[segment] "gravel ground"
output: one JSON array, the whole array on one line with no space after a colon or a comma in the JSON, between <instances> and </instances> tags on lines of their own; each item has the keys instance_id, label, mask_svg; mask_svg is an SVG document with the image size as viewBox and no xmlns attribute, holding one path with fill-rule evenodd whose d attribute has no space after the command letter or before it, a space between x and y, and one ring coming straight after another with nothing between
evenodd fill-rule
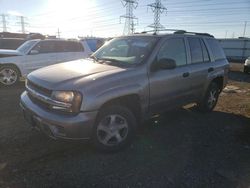
<instances>
[{"instance_id":1,"label":"gravel ground","mask_svg":"<svg viewBox=\"0 0 250 188\"><path fill-rule=\"evenodd\" d=\"M11 88L0 88L0 176L0 187L20 188L33 187L138 187L219 187L234 187L241 188L250 186L250 75L244 75L237 64L230 74L230 81L227 88L221 95L219 102L214 112L207 114L199 113L191 106L163 114L159 117L146 122L143 127L138 130L137 136L132 146L120 152L111 154L96 152L88 142L70 141L54 141L41 133L30 129L24 121L18 104L20 95L24 88L22 84Z\"/></svg>"}]
</instances>

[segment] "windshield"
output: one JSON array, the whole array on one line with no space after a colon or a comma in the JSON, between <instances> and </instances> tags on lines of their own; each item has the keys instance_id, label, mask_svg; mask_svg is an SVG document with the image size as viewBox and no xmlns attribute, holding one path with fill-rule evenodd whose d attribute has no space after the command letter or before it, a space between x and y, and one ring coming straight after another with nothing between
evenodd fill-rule
<instances>
[{"instance_id":1,"label":"windshield","mask_svg":"<svg viewBox=\"0 0 250 188\"><path fill-rule=\"evenodd\" d=\"M36 39L35 42L33 39L32 41L28 41L23 44L19 47L16 49L22 53L26 54L31 47L36 43L37 43Z\"/></svg>"},{"instance_id":2,"label":"windshield","mask_svg":"<svg viewBox=\"0 0 250 188\"><path fill-rule=\"evenodd\" d=\"M150 53L152 50L157 38L153 37L131 37L127 38L120 38L114 39L107 43L102 47L95 53L92 56L97 60L104 60L108 61L109 60L115 62L119 62L125 64L138 64L142 62Z\"/></svg>"}]
</instances>

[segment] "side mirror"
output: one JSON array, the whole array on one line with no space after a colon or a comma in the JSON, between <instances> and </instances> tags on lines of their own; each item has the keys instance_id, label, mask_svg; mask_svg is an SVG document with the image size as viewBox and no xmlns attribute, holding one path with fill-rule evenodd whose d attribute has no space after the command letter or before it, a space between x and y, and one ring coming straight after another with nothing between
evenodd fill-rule
<instances>
[{"instance_id":1,"label":"side mirror","mask_svg":"<svg viewBox=\"0 0 250 188\"><path fill-rule=\"evenodd\" d=\"M30 53L31 55L38 54L40 52L36 50L31 50Z\"/></svg>"},{"instance_id":2,"label":"side mirror","mask_svg":"<svg viewBox=\"0 0 250 188\"><path fill-rule=\"evenodd\" d=\"M158 68L163 69L172 69L176 68L176 63L174 59L170 59L165 58L158 60L157 65Z\"/></svg>"}]
</instances>

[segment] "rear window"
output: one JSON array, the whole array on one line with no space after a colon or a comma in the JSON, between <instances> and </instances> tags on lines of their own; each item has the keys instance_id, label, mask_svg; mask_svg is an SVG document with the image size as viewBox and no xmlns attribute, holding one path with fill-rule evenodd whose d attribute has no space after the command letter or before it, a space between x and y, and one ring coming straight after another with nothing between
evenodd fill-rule
<instances>
[{"instance_id":1,"label":"rear window","mask_svg":"<svg viewBox=\"0 0 250 188\"><path fill-rule=\"evenodd\" d=\"M206 39L207 42L213 54L215 60L217 60L226 59L224 52L218 41L214 39Z\"/></svg>"}]
</instances>

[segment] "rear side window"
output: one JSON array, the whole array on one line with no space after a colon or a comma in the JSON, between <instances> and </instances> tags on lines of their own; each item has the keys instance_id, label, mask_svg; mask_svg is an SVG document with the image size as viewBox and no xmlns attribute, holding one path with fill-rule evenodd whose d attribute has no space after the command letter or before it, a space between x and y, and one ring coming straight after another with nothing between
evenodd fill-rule
<instances>
[{"instance_id":1,"label":"rear side window","mask_svg":"<svg viewBox=\"0 0 250 188\"><path fill-rule=\"evenodd\" d=\"M201 43L203 55L203 61L205 62L209 62L210 60L207 49L204 43L205 42L201 40Z\"/></svg>"},{"instance_id":2,"label":"rear side window","mask_svg":"<svg viewBox=\"0 0 250 188\"><path fill-rule=\"evenodd\" d=\"M207 42L213 54L215 60L217 60L226 59L224 52L218 41L214 39L206 39Z\"/></svg>"},{"instance_id":3,"label":"rear side window","mask_svg":"<svg viewBox=\"0 0 250 188\"><path fill-rule=\"evenodd\" d=\"M159 51L157 58L159 60L164 58L168 59L172 59L175 60L176 64L176 66L181 66L186 65L187 61L186 60L186 50L185 46L184 41L182 38L174 38L166 40L166 41L163 45Z\"/></svg>"},{"instance_id":4,"label":"rear side window","mask_svg":"<svg viewBox=\"0 0 250 188\"><path fill-rule=\"evenodd\" d=\"M201 45L200 40L199 38L188 38L189 48L190 46L191 59L191 63L199 63L203 62L203 54Z\"/></svg>"}]
</instances>

